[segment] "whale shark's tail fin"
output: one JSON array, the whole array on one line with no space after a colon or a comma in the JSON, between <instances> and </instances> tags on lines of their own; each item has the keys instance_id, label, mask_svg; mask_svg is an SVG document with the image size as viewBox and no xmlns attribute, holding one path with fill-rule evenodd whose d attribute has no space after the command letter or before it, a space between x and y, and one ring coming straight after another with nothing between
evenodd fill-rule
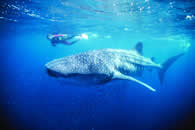
<instances>
[{"instance_id":1,"label":"whale shark's tail fin","mask_svg":"<svg viewBox=\"0 0 195 130\"><path fill-rule=\"evenodd\" d=\"M184 53L180 53L182 54L179 54L170 58L163 63L162 65L162 69L160 69L159 74L159 79L161 84L163 84L164 78L165 73L170 66L179 58L184 55Z\"/></svg>"}]
</instances>

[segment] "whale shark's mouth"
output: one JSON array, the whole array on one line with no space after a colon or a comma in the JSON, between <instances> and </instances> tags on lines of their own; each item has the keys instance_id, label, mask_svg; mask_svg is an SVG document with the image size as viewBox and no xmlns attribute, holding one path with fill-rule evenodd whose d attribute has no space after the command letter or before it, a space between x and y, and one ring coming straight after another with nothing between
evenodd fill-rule
<instances>
[{"instance_id":1,"label":"whale shark's mouth","mask_svg":"<svg viewBox=\"0 0 195 130\"><path fill-rule=\"evenodd\" d=\"M60 76L55 72L49 69L46 69L47 74L52 77L56 77L56 78Z\"/></svg>"},{"instance_id":2,"label":"whale shark's mouth","mask_svg":"<svg viewBox=\"0 0 195 130\"><path fill-rule=\"evenodd\" d=\"M47 68L46 71L49 76L57 78L66 78L73 82L78 82L82 84L82 83L85 84L83 83L92 84L103 84L108 82L112 80L113 74L113 73L109 75L103 74L98 74L94 73L93 75L93 73L89 74L71 73L66 75L61 74L57 72Z\"/></svg>"}]
</instances>

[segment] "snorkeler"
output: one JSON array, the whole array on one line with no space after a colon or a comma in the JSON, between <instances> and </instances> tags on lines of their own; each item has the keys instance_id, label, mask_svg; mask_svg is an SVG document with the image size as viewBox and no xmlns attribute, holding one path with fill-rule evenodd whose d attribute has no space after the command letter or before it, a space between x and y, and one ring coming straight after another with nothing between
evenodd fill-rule
<instances>
[{"instance_id":1,"label":"snorkeler","mask_svg":"<svg viewBox=\"0 0 195 130\"><path fill-rule=\"evenodd\" d=\"M50 40L53 46L57 46L55 45L62 43L60 44L71 45L77 42L83 38L79 35L73 35L69 36L68 34L48 34L47 37L48 40Z\"/></svg>"}]
</instances>

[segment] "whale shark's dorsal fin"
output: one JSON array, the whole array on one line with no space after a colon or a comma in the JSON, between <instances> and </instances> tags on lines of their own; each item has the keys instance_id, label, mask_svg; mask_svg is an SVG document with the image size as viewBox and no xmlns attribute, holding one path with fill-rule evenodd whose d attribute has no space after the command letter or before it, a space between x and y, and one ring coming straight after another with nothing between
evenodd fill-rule
<instances>
[{"instance_id":1,"label":"whale shark's dorsal fin","mask_svg":"<svg viewBox=\"0 0 195 130\"><path fill-rule=\"evenodd\" d=\"M155 62L155 58L153 57L151 57L151 61Z\"/></svg>"},{"instance_id":2,"label":"whale shark's dorsal fin","mask_svg":"<svg viewBox=\"0 0 195 130\"><path fill-rule=\"evenodd\" d=\"M142 42L138 42L135 46L134 48L138 54L142 55L143 49L143 43Z\"/></svg>"}]
</instances>

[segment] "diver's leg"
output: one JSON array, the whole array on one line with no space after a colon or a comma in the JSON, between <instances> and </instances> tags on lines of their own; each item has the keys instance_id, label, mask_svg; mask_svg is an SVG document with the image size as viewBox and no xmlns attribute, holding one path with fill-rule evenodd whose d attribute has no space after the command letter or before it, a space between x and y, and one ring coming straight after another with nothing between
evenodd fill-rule
<instances>
[{"instance_id":1,"label":"diver's leg","mask_svg":"<svg viewBox=\"0 0 195 130\"><path fill-rule=\"evenodd\" d=\"M71 36L66 38L66 40L69 40L75 37L75 35L73 35Z\"/></svg>"},{"instance_id":2,"label":"diver's leg","mask_svg":"<svg viewBox=\"0 0 195 130\"><path fill-rule=\"evenodd\" d=\"M67 42L67 45L71 45L81 40L79 39L71 42Z\"/></svg>"}]
</instances>

